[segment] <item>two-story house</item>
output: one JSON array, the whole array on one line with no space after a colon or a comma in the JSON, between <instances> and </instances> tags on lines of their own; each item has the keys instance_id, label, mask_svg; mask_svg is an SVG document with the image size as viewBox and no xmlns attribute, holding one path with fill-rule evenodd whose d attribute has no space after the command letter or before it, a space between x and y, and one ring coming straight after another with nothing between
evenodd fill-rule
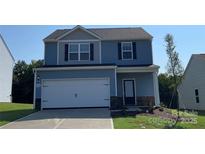
<instances>
[{"instance_id":1,"label":"two-story house","mask_svg":"<svg viewBox=\"0 0 205 154\"><path fill-rule=\"evenodd\" d=\"M116 107L136 105L139 106L150 106L159 105L160 101L159 102L158 82L157 75L159 67L153 64L152 45L152 36L146 32L141 28L113 28L87 29L81 26L77 26L72 29L67 29L57 30L44 39L45 47L45 51L44 55L45 65L42 67L34 70L35 75L34 92L34 106L39 109L52 108L67 108L90 107Z\"/></svg>"}]
</instances>

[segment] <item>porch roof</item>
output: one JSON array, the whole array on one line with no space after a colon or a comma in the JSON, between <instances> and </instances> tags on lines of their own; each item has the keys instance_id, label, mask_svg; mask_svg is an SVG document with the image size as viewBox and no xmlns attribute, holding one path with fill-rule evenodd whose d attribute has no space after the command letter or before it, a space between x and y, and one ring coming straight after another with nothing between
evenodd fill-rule
<instances>
[{"instance_id":1,"label":"porch roof","mask_svg":"<svg viewBox=\"0 0 205 154\"><path fill-rule=\"evenodd\" d=\"M150 65L148 66L131 66L127 67L126 65L126 67L122 66L121 67L117 67L117 73L125 73L140 72L158 72L158 71L160 67L157 65Z\"/></svg>"},{"instance_id":2,"label":"porch roof","mask_svg":"<svg viewBox=\"0 0 205 154\"><path fill-rule=\"evenodd\" d=\"M44 66L39 68L35 68L34 70L41 71L58 70L81 70L88 69L86 70L93 69L116 69L116 72L119 73L123 73L140 72L157 72L159 68L159 66L155 65L122 65L118 66L115 64L91 64L89 65L47 65L49 66L45 65Z\"/></svg>"}]
</instances>

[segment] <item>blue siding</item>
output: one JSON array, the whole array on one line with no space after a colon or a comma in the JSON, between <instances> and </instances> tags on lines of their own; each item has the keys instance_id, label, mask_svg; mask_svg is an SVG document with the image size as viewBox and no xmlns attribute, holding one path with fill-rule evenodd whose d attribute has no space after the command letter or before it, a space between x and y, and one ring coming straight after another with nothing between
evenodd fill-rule
<instances>
[{"instance_id":1,"label":"blue siding","mask_svg":"<svg viewBox=\"0 0 205 154\"><path fill-rule=\"evenodd\" d=\"M114 63L118 65L142 65L153 64L152 57L152 46L151 41L147 40L138 40L136 41L136 45L137 59L131 60L119 60L118 57L118 42L120 41L102 41L102 42L101 56L102 64L107 64ZM94 43L94 61L71 61L65 62L64 59L64 44L66 43L60 43L59 54L59 61L60 65L67 65L72 64L70 65L77 64L99 64L100 62L100 57L99 42L91 42ZM45 43L45 64L48 65L56 65L57 63L57 44L56 42L53 42L49 43Z\"/></svg>"},{"instance_id":2,"label":"blue siding","mask_svg":"<svg viewBox=\"0 0 205 154\"><path fill-rule=\"evenodd\" d=\"M136 40L138 41L133 41L131 42L136 42L136 45L137 59L131 60L119 60L118 57L118 43L119 41L104 41L102 43L102 63L106 64L107 63L115 63L118 65L142 65L151 64L153 63L152 58L152 48L151 41L147 40ZM120 41L121 42L123 42L124 41Z\"/></svg>"},{"instance_id":3,"label":"blue siding","mask_svg":"<svg viewBox=\"0 0 205 154\"><path fill-rule=\"evenodd\" d=\"M94 60L92 61L88 60L88 61L83 60L85 61L71 60L66 61L64 60L65 54L64 55L65 51L65 44L68 44L68 42L60 42L59 45L59 64L62 65L75 65L82 64L80 65L85 64L99 64L100 62L100 57L99 52L100 54L99 47L99 41L95 41L93 42L74 42L77 43L93 43L94 47Z\"/></svg>"},{"instance_id":4,"label":"blue siding","mask_svg":"<svg viewBox=\"0 0 205 154\"><path fill-rule=\"evenodd\" d=\"M154 96L154 92L153 79L153 74L151 73L124 73L120 74L117 74L117 82L118 92L118 96L122 97L123 95L123 91L122 82L123 84L122 80L125 79L134 78L136 83L136 96Z\"/></svg>"},{"instance_id":5,"label":"blue siding","mask_svg":"<svg viewBox=\"0 0 205 154\"><path fill-rule=\"evenodd\" d=\"M109 77L110 79L110 94L111 96L115 96L115 73L114 69L105 70L81 70L63 71L41 71L37 72L37 74L40 78L41 79L55 79L72 78L105 78ZM42 88L38 87L36 89L36 98L41 98L41 89Z\"/></svg>"},{"instance_id":6,"label":"blue siding","mask_svg":"<svg viewBox=\"0 0 205 154\"><path fill-rule=\"evenodd\" d=\"M48 43L49 42L45 43L45 55L44 59L45 57L44 61L45 59L45 64L48 65L57 65L57 43L55 42L50 42Z\"/></svg>"}]
</instances>

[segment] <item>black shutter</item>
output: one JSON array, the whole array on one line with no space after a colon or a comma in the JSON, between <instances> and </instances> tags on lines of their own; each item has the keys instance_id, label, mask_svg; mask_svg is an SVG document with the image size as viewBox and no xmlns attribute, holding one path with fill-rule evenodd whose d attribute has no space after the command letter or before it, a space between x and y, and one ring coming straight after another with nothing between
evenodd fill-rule
<instances>
[{"instance_id":1,"label":"black shutter","mask_svg":"<svg viewBox=\"0 0 205 154\"><path fill-rule=\"evenodd\" d=\"M66 61L68 61L68 44L65 44L65 48L64 59Z\"/></svg>"},{"instance_id":2,"label":"black shutter","mask_svg":"<svg viewBox=\"0 0 205 154\"><path fill-rule=\"evenodd\" d=\"M93 61L94 59L94 44L92 43L90 43L90 60Z\"/></svg>"},{"instance_id":3,"label":"black shutter","mask_svg":"<svg viewBox=\"0 0 205 154\"><path fill-rule=\"evenodd\" d=\"M118 46L118 59L121 60L122 58L122 52L121 47L121 43L119 41Z\"/></svg>"},{"instance_id":4,"label":"black shutter","mask_svg":"<svg viewBox=\"0 0 205 154\"><path fill-rule=\"evenodd\" d=\"M132 43L133 49L133 59L136 59L137 58L136 47L136 42L134 42Z\"/></svg>"}]
</instances>

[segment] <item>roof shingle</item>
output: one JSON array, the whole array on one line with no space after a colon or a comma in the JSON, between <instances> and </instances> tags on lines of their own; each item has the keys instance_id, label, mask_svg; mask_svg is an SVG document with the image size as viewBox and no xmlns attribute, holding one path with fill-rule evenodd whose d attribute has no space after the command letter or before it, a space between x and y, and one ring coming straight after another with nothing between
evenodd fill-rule
<instances>
[{"instance_id":1,"label":"roof shingle","mask_svg":"<svg viewBox=\"0 0 205 154\"><path fill-rule=\"evenodd\" d=\"M138 27L134 28L98 28L86 29L99 36L104 40L136 40L143 39L141 40L147 39L149 40L153 38L152 36L143 29L141 27ZM52 33L43 40L45 41L53 41L57 40L60 36L68 32L73 29L63 29L61 30L57 30Z\"/></svg>"}]
</instances>

